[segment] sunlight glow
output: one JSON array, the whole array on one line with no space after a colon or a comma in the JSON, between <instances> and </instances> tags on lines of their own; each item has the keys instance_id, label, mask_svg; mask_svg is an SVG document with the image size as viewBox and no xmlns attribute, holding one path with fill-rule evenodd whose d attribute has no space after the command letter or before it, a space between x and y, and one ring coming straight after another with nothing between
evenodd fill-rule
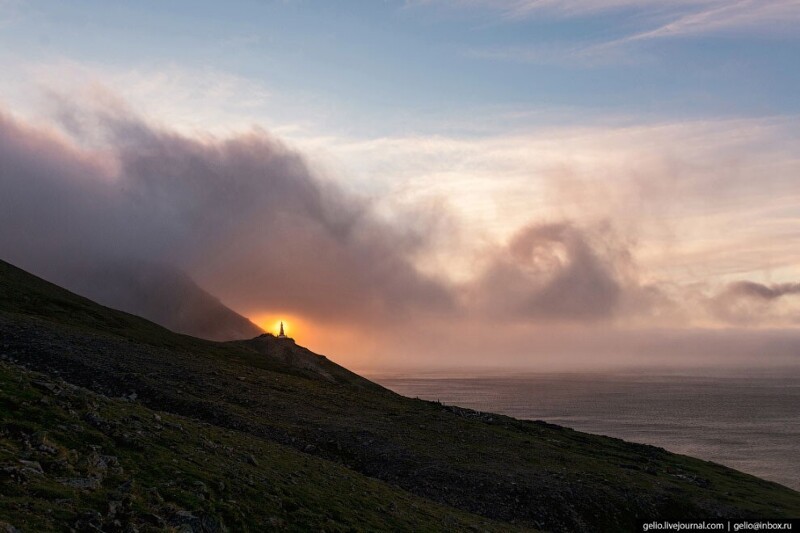
<instances>
[{"instance_id":1,"label":"sunlight glow","mask_svg":"<svg viewBox=\"0 0 800 533\"><path fill-rule=\"evenodd\" d=\"M283 323L285 336L296 338L298 334L302 335L302 332L307 329L303 325L303 320L294 315L286 313L271 313L267 314L259 315L250 318L252 321L266 332L276 336L279 334L281 321Z\"/></svg>"}]
</instances>

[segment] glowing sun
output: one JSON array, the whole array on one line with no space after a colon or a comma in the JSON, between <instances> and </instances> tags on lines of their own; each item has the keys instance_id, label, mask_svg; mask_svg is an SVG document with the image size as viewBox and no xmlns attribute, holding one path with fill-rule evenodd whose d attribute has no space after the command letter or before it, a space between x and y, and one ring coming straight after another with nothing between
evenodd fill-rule
<instances>
[{"instance_id":1,"label":"glowing sun","mask_svg":"<svg viewBox=\"0 0 800 533\"><path fill-rule=\"evenodd\" d=\"M251 320L265 331L278 337L282 321L284 333L287 337L294 337L298 332L298 325L301 321L295 317L285 314L271 314L253 317Z\"/></svg>"}]
</instances>

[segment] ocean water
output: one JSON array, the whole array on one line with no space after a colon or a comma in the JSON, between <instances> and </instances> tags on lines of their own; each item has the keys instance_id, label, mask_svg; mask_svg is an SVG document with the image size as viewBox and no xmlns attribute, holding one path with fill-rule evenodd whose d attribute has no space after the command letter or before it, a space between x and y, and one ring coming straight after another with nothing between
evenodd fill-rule
<instances>
[{"instance_id":1,"label":"ocean water","mask_svg":"<svg viewBox=\"0 0 800 533\"><path fill-rule=\"evenodd\" d=\"M673 372L659 374L640 372L616 373L607 372L587 373L540 374L493 377L432 377L372 376L373 380L401 394L479 410L500 413L523 419L538 419L584 431L662 447L670 451L710 460L800 490L800 374L795 371L768 375L708 376Z\"/></svg>"}]
</instances>

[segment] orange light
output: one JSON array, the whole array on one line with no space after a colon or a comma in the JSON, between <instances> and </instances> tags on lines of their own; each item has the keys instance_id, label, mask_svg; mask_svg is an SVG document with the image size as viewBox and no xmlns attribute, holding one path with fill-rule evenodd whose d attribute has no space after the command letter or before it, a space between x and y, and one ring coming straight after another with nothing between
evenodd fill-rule
<instances>
[{"instance_id":1,"label":"orange light","mask_svg":"<svg viewBox=\"0 0 800 533\"><path fill-rule=\"evenodd\" d=\"M285 313L271 313L269 314L259 315L251 317L251 321L267 332L277 336L280 331L280 324L283 323L284 330L284 334L288 337L294 338L305 329L302 327L303 321L297 317L293 315Z\"/></svg>"},{"instance_id":2,"label":"orange light","mask_svg":"<svg viewBox=\"0 0 800 533\"><path fill-rule=\"evenodd\" d=\"M316 353L321 354L346 367L357 370L368 366L377 348L373 337L361 330L355 329L349 325L335 322L312 321L296 314L278 311L248 313L249 319L267 332L277 336L280 328L280 322L283 321L285 335L292 338L300 345L310 349Z\"/></svg>"}]
</instances>

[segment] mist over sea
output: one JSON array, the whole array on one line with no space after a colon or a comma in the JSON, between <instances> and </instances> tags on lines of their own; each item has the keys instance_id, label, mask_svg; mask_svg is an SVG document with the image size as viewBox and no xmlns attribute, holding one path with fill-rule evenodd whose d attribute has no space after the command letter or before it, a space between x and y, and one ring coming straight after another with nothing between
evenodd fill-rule
<instances>
[{"instance_id":1,"label":"mist over sea","mask_svg":"<svg viewBox=\"0 0 800 533\"><path fill-rule=\"evenodd\" d=\"M730 373L687 371L645 371L529 374L491 377L448 377L441 374L409 377L397 375L371 376L373 380L401 394L484 411L496 412L523 419L538 419L584 431L662 447L670 451L713 461L800 490L800 369L754 371Z\"/></svg>"}]
</instances>

